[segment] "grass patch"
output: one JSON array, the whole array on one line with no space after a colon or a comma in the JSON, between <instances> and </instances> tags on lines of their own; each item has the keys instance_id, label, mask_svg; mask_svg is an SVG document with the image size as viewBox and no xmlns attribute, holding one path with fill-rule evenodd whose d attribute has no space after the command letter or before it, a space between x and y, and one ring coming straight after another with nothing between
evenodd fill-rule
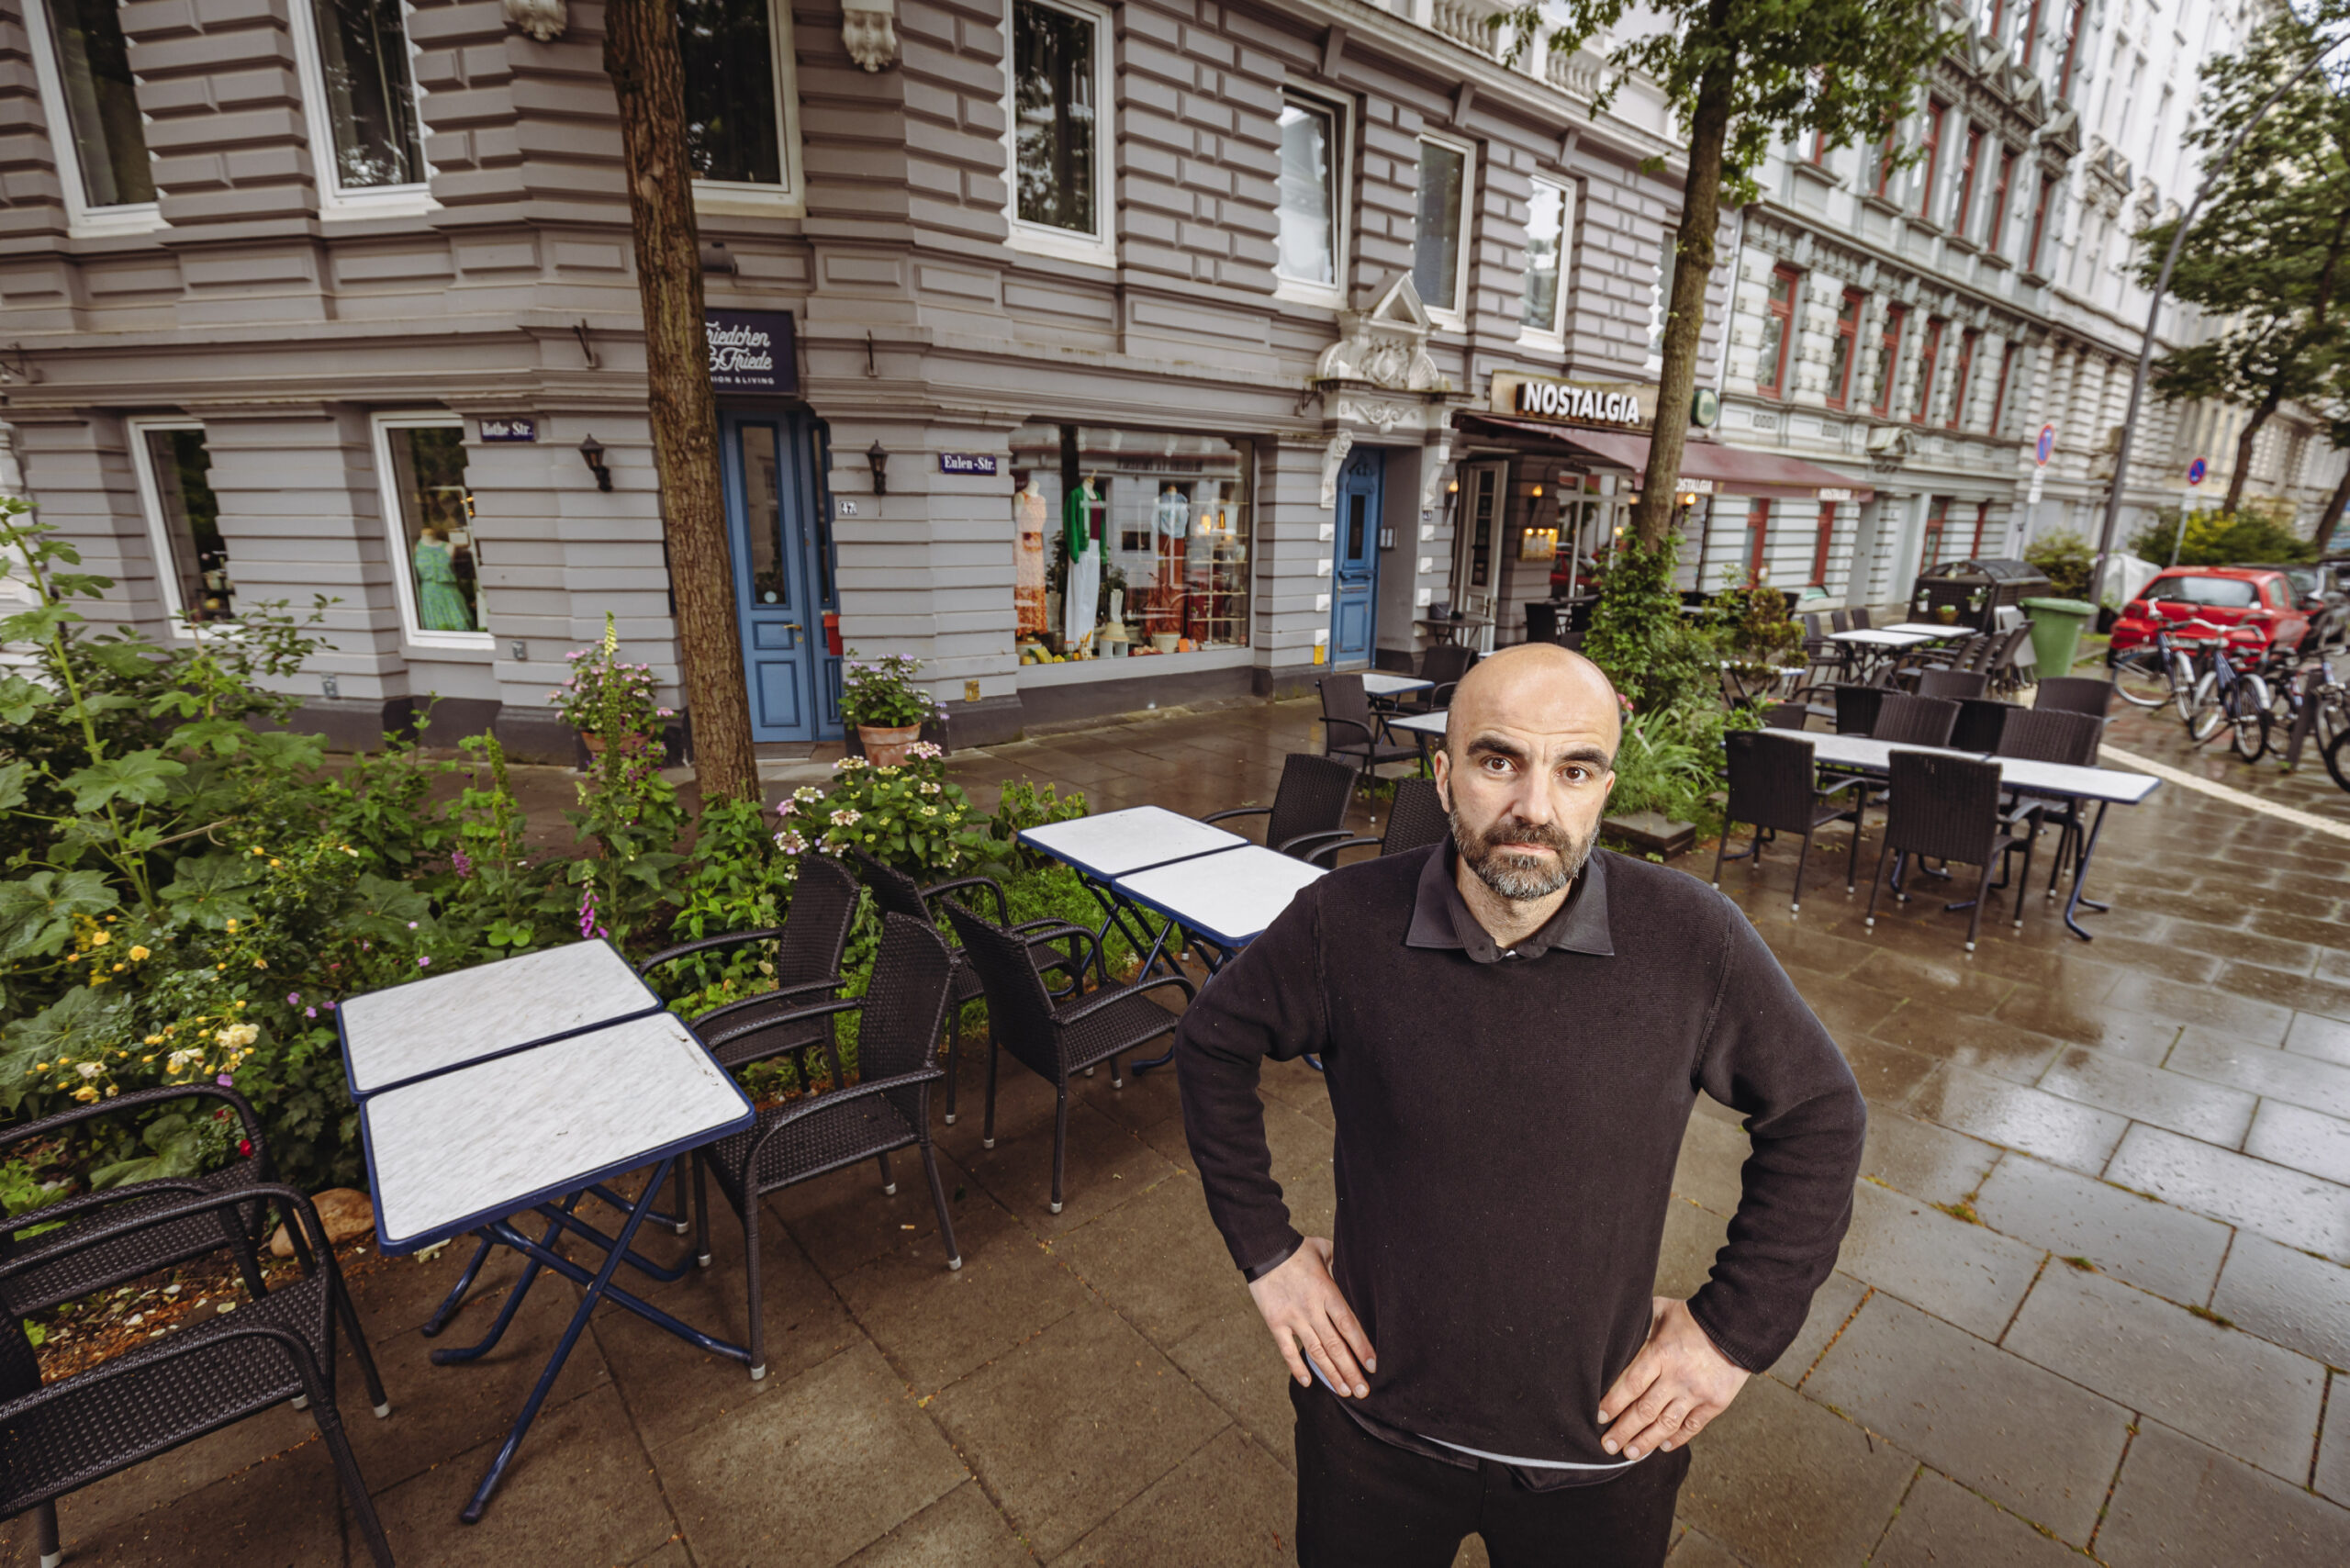
<instances>
[{"instance_id":1,"label":"grass patch","mask_svg":"<svg viewBox=\"0 0 2350 1568\"><path fill-rule=\"evenodd\" d=\"M2189 1305L2186 1308L2191 1315L2221 1327L2232 1329L2235 1326L2232 1319L2203 1306Z\"/></svg>"},{"instance_id":2,"label":"grass patch","mask_svg":"<svg viewBox=\"0 0 2350 1568\"><path fill-rule=\"evenodd\" d=\"M1979 1226L1983 1224L1970 1202L1963 1200L1951 1204L1935 1204L1930 1206L1955 1219L1970 1225Z\"/></svg>"},{"instance_id":3,"label":"grass patch","mask_svg":"<svg viewBox=\"0 0 2350 1568\"><path fill-rule=\"evenodd\" d=\"M2077 1271L2087 1272L2098 1272L2097 1266L2088 1258L2080 1256L2068 1256L2061 1260L2068 1266Z\"/></svg>"}]
</instances>

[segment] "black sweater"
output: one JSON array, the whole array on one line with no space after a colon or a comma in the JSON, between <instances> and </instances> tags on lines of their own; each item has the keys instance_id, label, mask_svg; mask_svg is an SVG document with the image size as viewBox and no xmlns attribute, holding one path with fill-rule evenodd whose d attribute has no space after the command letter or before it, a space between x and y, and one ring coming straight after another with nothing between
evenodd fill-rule
<instances>
[{"instance_id":1,"label":"black sweater","mask_svg":"<svg viewBox=\"0 0 2350 1568\"><path fill-rule=\"evenodd\" d=\"M1698 1089L1744 1114L1753 1144L1738 1214L1692 1312L1721 1353L1749 1371L1767 1368L1793 1341L1848 1226L1866 1113L1838 1048L1740 912L1701 881L1659 866L1595 850L1561 913L1519 955L1494 951L1450 883L1448 846L1350 865L1312 885L1203 991L1183 1020L1177 1052L1187 1130L1211 1213L1237 1263L1254 1279L1299 1245L1270 1170L1257 1083L1261 1058L1321 1057L1336 1117L1336 1279L1375 1347L1379 1369L1358 1409L1375 1424L1487 1452L1600 1467L1621 1462L1600 1449L1599 1399L1644 1343L1672 1176Z\"/></svg>"}]
</instances>

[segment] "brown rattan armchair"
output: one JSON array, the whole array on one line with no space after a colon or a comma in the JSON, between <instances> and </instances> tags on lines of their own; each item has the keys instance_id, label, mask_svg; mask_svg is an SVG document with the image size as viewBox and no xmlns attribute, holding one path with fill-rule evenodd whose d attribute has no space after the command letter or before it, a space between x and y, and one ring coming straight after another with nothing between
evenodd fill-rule
<instances>
[{"instance_id":1,"label":"brown rattan armchair","mask_svg":"<svg viewBox=\"0 0 2350 1568\"><path fill-rule=\"evenodd\" d=\"M1337 851L1357 846L1377 846L1382 857L1444 842L1451 836L1449 821L1432 778L1407 778L1397 780L1384 834L1377 837L1364 836L1352 837L1316 852L1316 860L1328 856L1334 865Z\"/></svg>"},{"instance_id":2,"label":"brown rattan armchair","mask_svg":"<svg viewBox=\"0 0 2350 1568\"><path fill-rule=\"evenodd\" d=\"M1711 883L1717 888L1725 858L1752 858L1758 865L1765 837L1781 833L1801 835L1790 913L1800 911L1801 883L1817 828L1837 821L1851 823L1852 840L1848 861L1848 892L1854 890L1866 791L1863 778L1849 777L1821 788L1815 785L1814 748L1812 743L1784 733L1767 729L1729 732L1723 738L1728 753L1729 802ZM1748 851L1728 854L1729 826L1739 821L1754 825L1754 839Z\"/></svg>"},{"instance_id":3,"label":"brown rattan armchair","mask_svg":"<svg viewBox=\"0 0 2350 1568\"><path fill-rule=\"evenodd\" d=\"M1324 756L1344 761L1360 772L1372 772L1382 763L1418 760L1418 745L1396 744L1384 721L1371 710L1360 673L1326 676L1318 682L1325 731Z\"/></svg>"},{"instance_id":4,"label":"brown rattan armchair","mask_svg":"<svg viewBox=\"0 0 2350 1568\"><path fill-rule=\"evenodd\" d=\"M1966 952L1974 953L1993 873L2010 850L2020 849L2024 857L2021 878L2015 884L2012 924L2020 930L2024 890L2030 880L2031 848L2044 809L2038 802L2002 812L1999 766L1995 762L1916 751L1897 751L1891 755L1889 804L1864 924L1873 929L1888 851L1895 855L1892 876L1898 902L1907 902L1910 894L1898 889L1904 866L1911 855L1980 866L1981 869L1965 944Z\"/></svg>"},{"instance_id":5,"label":"brown rattan armchair","mask_svg":"<svg viewBox=\"0 0 2350 1568\"><path fill-rule=\"evenodd\" d=\"M1263 846L1313 863L1321 863L1349 834L1343 822L1359 778L1354 767L1337 758L1303 754L1287 755L1272 806L1236 808L1212 813L1199 820L1211 823L1248 816L1265 816Z\"/></svg>"}]
</instances>

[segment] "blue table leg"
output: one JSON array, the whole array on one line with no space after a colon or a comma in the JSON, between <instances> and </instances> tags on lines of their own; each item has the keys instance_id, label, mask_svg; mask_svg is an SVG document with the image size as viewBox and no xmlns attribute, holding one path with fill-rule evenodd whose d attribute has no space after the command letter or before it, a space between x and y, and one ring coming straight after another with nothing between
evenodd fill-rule
<instances>
[{"instance_id":1,"label":"blue table leg","mask_svg":"<svg viewBox=\"0 0 2350 1568\"><path fill-rule=\"evenodd\" d=\"M1193 937L1190 945L1197 949L1212 978L1219 972L1227 957L1213 945ZM1174 1048L1171 1045L1165 1052L1154 1058L1129 1063L1128 1071L1138 1078L1143 1072L1166 1065L1174 1057ZM1175 929L1175 923L1169 921L1167 929L1170 932Z\"/></svg>"},{"instance_id":2,"label":"blue table leg","mask_svg":"<svg viewBox=\"0 0 2350 1568\"><path fill-rule=\"evenodd\" d=\"M699 1349L749 1364L749 1350L694 1328L613 1283L603 1292L604 1299L639 1316ZM544 1259L547 1269L582 1284L591 1283L593 1278L585 1268L566 1258L550 1252ZM526 1249L532 1246L527 1237L520 1237L520 1244Z\"/></svg>"},{"instance_id":3,"label":"blue table leg","mask_svg":"<svg viewBox=\"0 0 2350 1568\"><path fill-rule=\"evenodd\" d=\"M2109 802L2100 802L2098 812L2082 841L2075 865L2072 885L2064 917L2065 925L2084 941L2093 940L2092 935L2080 925L2076 917L2076 911L2085 906L2095 912L2104 913L2109 905L2084 898L2083 891L2087 872Z\"/></svg>"},{"instance_id":4,"label":"blue table leg","mask_svg":"<svg viewBox=\"0 0 2350 1568\"><path fill-rule=\"evenodd\" d=\"M425 1337L436 1337L458 1311L495 1244L486 1238L478 1242L475 1254L463 1271L458 1281L420 1331Z\"/></svg>"},{"instance_id":5,"label":"blue table leg","mask_svg":"<svg viewBox=\"0 0 2350 1568\"><path fill-rule=\"evenodd\" d=\"M528 1262L484 1338L469 1347L435 1350L430 1359L438 1365L456 1364L477 1359L496 1347L536 1279L541 1265L535 1260ZM483 1237L481 1248L468 1271L468 1277L480 1267L481 1260L492 1243L487 1227L477 1233ZM545 1240L551 1244L561 1226L550 1223ZM580 1196L575 1193L566 1203L566 1207L577 1204ZM436 1327L427 1326L426 1334L438 1333ZM446 1310L453 1313L454 1305L444 1304Z\"/></svg>"}]
</instances>

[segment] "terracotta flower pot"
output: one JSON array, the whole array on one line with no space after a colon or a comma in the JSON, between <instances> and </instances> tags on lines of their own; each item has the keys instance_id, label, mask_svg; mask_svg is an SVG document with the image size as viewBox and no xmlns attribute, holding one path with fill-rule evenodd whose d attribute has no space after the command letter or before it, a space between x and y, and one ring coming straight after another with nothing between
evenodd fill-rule
<instances>
[{"instance_id":1,"label":"terracotta flower pot","mask_svg":"<svg viewBox=\"0 0 2350 1568\"><path fill-rule=\"evenodd\" d=\"M867 760L875 766L902 766L908 759L908 749L920 740L920 726L877 726L858 725L857 734Z\"/></svg>"}]
</instances>

